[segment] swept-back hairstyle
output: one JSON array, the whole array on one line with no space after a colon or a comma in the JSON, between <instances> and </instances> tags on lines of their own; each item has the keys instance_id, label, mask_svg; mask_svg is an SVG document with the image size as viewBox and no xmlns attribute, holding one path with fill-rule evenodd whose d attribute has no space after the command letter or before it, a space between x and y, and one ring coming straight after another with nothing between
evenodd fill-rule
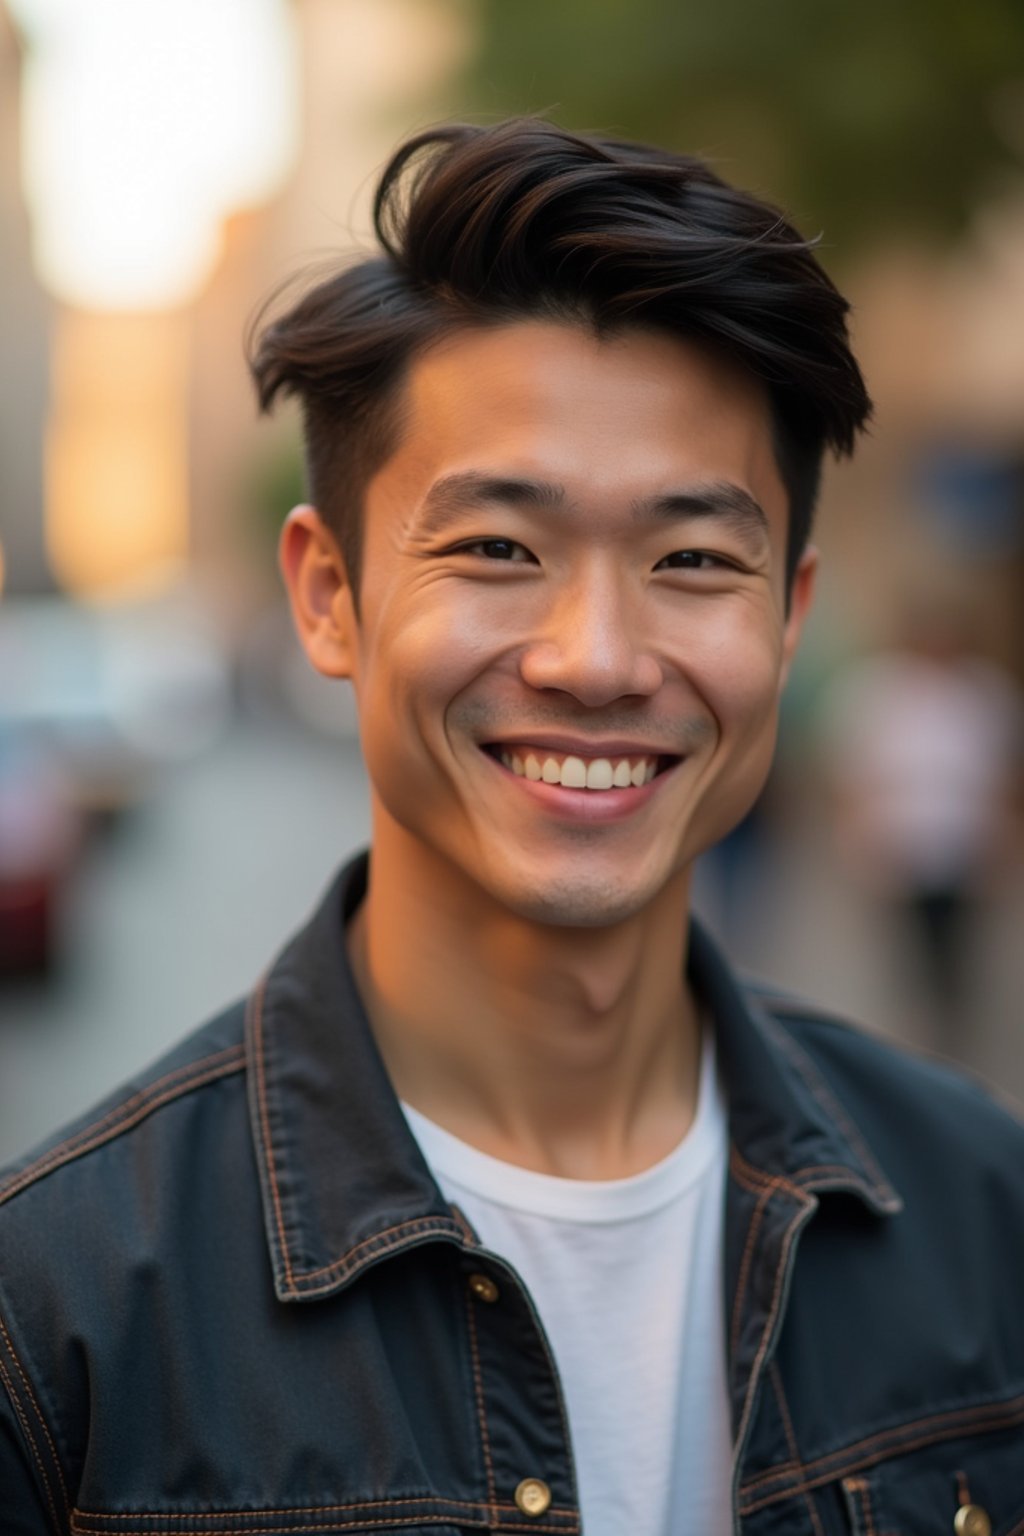
<instances>
[{"instance_id":1,"label":"swept-back hairstyle","mask_svg":"<svg viewBox=\"0 0 1024 1536\"><path fill-rule=\"evenodd\" d=\"M309 494L337 536L357 595L365 485L397 444L401 384L411 361L436 339L456 329L539 317L586 325L602 335L634 324L713 344L764 382L770 399L776 456L790 502L787 580L809 535L825 448L848 455L872 408L847 336L848 307L805 241L775 208L723 182L703 161L630 142L574 134L544 120L518 117L490 127L448 125L422 132L402 145L382 172L373 215L383 253L349 266L311 289L289 311L256 330L249 354L261 408L267 411L281 392L297 395L302 407Z\"/></svg>"}]
</instances>

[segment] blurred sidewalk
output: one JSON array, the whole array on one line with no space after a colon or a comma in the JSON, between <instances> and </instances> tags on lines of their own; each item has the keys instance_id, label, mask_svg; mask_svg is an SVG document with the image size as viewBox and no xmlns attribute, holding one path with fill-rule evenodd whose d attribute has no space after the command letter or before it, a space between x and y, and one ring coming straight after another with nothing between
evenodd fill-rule
<instances>
[{"instance_id":1,"label":"blurred sidewalk","mask_svg":"<svg viewBox=\"0 0 1024 1536\"><path fill-rule=\"evenodd\" d=\"M6 1162L141 1066L209 1014L247 989L316 901L335 867L367 838L370 802L355 743L323 741L291 726L246 723L235 727L213 751L175 770L153 799L95 843L69 896L67 967L51 987L21 985L0 991L0 1162ZM750 887L746 933L729 946L742 966L874 1027L926 1045L929 1032L917 996L913 966L886 917L870 910L838 877L819 827L809 825L768 847L763 876ZM1024 1101L1024 1040L1020 1031L1024 886L1016 887L975 938L976 1008L964 1055L1001 1089Z\"/></svg>"}]
</instances>

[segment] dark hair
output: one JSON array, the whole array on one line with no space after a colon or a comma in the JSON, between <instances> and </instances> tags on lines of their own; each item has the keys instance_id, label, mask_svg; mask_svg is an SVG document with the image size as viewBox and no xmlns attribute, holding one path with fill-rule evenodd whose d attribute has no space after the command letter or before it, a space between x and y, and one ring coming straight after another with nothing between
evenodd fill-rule
<instances>
[{"instance_id":1,"label":"dark hair","mask_svg":"<svg viewBox=\"0 0 1024 1536\"><path fill-rule=\"evenodd\" d=\"M490 127L447 125L420 133L400 147L384 170L375 198L374 223L384 254L353 264L318 285L255 336L249 357L262 410L284 391L301 400L310 495L338 537L355 593L359 582L364 487L395 446L399 428L398 397L409 364L430 342L454 329L538 317L586 324L601 334L634 324L712 343L765 382L771 403L776 456L790 502L787 584L808 539L825 448L847 455L872 410L848 340L846 303L797 231L770 205L725 183L701 160L629 142L574 134L539 118L515 118Z\"/></svg>"}]
</instances>

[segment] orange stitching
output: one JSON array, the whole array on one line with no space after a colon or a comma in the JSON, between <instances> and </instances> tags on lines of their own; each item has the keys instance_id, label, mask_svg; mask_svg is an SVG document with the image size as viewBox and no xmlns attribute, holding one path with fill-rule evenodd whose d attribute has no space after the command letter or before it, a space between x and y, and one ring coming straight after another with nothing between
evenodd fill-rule
<instances>
[{"instance_id":1,"label":"orange stitching","mask_svg":"<svg viewBox=\"0 0 1024 1536\"><path fill-rule=\"evenodd\" d=\"M498 1524L497 1493L487 1423L478 1345L475 1310L467 1288L465 1298L471 1354L471 1362L481 1439L485 1462L489 1506L488 1518L494 1525Z\"/></svg>"},{"instance_id":2,"label":"orange stitching","mask_svg":"<svg viewBox=\"0 0 1024 1536\"><path fill-rule=\"evenodd\" d=\"M813 1096L844 1135L861 1162L865 1172L874 1180L876 1190L891 1200L898 1197L860 1132L824 1080L813 1062L779 1021L769 1014L772 1032Z\"/></svg>"},{"instance_id":3,"label":"orange stitching","mask_svg":"<svg viewBox=\"0 0 1024 1536\"><path fill-rule=\"evenodd\" d=\"M816 1458L798 1469L805 1472L834 1460L841 1461L844 1456L862 1452L877 1442L892 1439L899 1440L899 1436L912 1428L929 1424L938 1425L947 1420L953 1421L938 1432L938 1438L947 1437L963 1424L976 1417L986 1418L993 1413L1002 1413L1003 1409L994 1404L984 1404L968 1409L958 1410L906 1422ZM1005 1405L1007 1411L1006 1424L1012 1424L1024 1415L1024 1398L1018 1398ZM754 1476L743 1486L750 1491L782 1474L773 1470ZM923 1443L918 1440L911 1443L915 1445ZM997 1425L1005 1421L997 1418Z\"/></svg>"},{"instance_id":4,"label":"orange stitching","mask_svg":"<svg viewBox=\"0 0 1024 1536\"><path fill-rule=\"evenodd\" d=\"M870 1488L867 1480L860 1478L845 1479L843 1485L848 1491L857 1494L860 1507L860 1512L865 1524L863 1536L877 1536L872 1504Z\"/></svg>"},{"instance_id":5,"label":"orange stitching","mask_svg":"<svg viewBox=\"0 0 1024 1536\"><path fill-rule=\"evenodd\" d=\"M731 1149L731 1165L733 1173L743 1182L747 1182L748 1187L755 1189L786 1182L785 1176L777 1173L770 1173L753 1165L747 1161L734 1145Z\"/></svg>"},{"instance_id":6,"label":"orange stitching","mask_svg":"<svg viewBox=\"0 0 1024 1536\"><path fill-rule=\"evenodd\" d=\"M237 1044L222 1049L198 1060L188 1062L156 1079L144 1087L138 1089L101 1116L46 1152L23 1172L22 1177L32 1173L34 1169L43 1166L79 1141L150 1097L154 1091L179 1078L187 1078L190 1072L208 1067L224 1058L242 1054L243 1047Z\"/></svg>"},{"instance_id":7,"label":"orange stitching","mask_svg":"<svg viewBox=\"0 0 1024 1536\"><path fill-rule=\"evenodd\" d=\"M391 1498L369 1501L358 1501L335 1504L261 1508L257 1510L233 1509L205 1513L203 1519L237 1519L257 1514L261 1517L269 1515L292 1515L330 1513L409 1506L419 1506L433 1501L429 1494L416 1497ZM165 1520L179 1517L166 1512L139 1510L121 1513L83 1510L76 1510L74 1515L105 1522L139 1519ZM484 1508L478 1500L466 1501L445 1498L446 1507L474 1510ZM508 1503L509 1510L518 1507Z\"/></svg>"},{"instance_id":8,"label":"orange stitching","mask_svg":"<svg viewBox=\"0 0 1024 1536\"><path fill-rule=\"evenodd\" d=\"M481 1242L465 1214L457 1204L449 1202L449 1209L467 1244L473 1247L479 1247Z\"/></svg>"},{"instance_id":9,"label":"orange stitching","mask_svg":"<svg viewBox=\"0 0 1024 1536\"><path fill-rule=\"evenodd\" d=\"M778 1174L770 1175L747 1162L734 1146L732 1152L732 1170L738 1181L753 1190L764 1187L767 1182L777 1181L781 1187L798 1196L814 1189L814 1182L823 1175L843 1175L847 1181L861 1191L867 1187L848 1164L824 1164L806 1165L788 1177Z\"/></svg>"},{"instance_id":10,"label":"orange stitching","mask_svg":"<svg viewBox=\"0 0 1024 1536\"><path fill-rule=\"evenodd\" d=\"M863 1536L877 1536L874 1514L873 1500L870 1486L867 1480L863 1480L861 1489L863 1508L866 1521L866 1530Z\"/></svg>"},{"instance_id":11,"label":"orange stitching","mask_svg":"<svg viewBox=\"0 0 1024 1536\"><path fill-rule=\"evenodd\" d=\"M303 1272L294 1283L296 1291L304 1290L307 1281L351 1267L354 1257L367 1247L372 1249L379 1244L389 1250L398 1244L383 1241L397 1234L406 1234L419 1229L461 1235L457 1222L444 1217L436 1216L424 1216L408 1220L385 1229L362 1240L340 1258L314 1270Z\"/></svg>"},{"instance_id":12,"label":"orange stitching","mask_svg":"<svg viewBox=\"0 0 1024 1536\"><path fill-rule=\"evenodd\" d=\"M155 1518L188 1521L187 1525L164 1526L162 1531L120 1528L117 1536L183 1536L187 1531L187 1536L307 1536L320 1532L345 1532L354 1529L350 1521L269 1527L251 1524L231 1529L194 1523L197 1518L208 1520L208 1516L165 1516ZM540 1533L544 1536L578 1536L580 1522L573 1512L567 1510L564 1522L556 1524L519 1523L501 1521L500 1530ZM380 1517L360 1520L359 1530L407 1527L407 1515L394 1518ZM76 1511L72 1514L71 1529L75 1536L109 1536L109 1527L82 1524ZM415 1516L418 1524L452 1524L451 1513L427 1514ZM499 1521L501 1510L518 1513L517 1506L505 1503L485 1512L489 1521ZM224 1514L233 1518L248 1514L257 1518L274 1511L235 1511ZM86 1514L86 1520L99 1519L105 1522L121 1516ZM142 1512L133 1512L127 1518L139 1518ZM468 1508L479 1509L480 1505L474 1504Z\"/></svg>"},{"instance_id":13,"label":"orange stitching","mask_svg":"<svg viewBox=\"0 0 1024 1536\"><path fill-rule=\"evenodd\" d=\"M354 1528L351 1522L324 1524L320 1523L271 1527L250 1524L234 1528L197 1526L187 1514L183 1519L190 1520L188 1525L164 1526L157 1536L173 1536L187 1531L189 1536L229 1536L297 1536L301 1536L305 1533L350 1531ZM392 1518L372 1518L360 1521L359 1530L392 1528L407 1525L406 1516ZM84 1525L74 1519L71 1528L75 1536L107 1536L107 1528ZM418 1524L451 1524L452 1516L423 1514L417 1517ZM117 1536L154 1536L154 1530L128 1529L121 1527ZM104 1520L118 1517L102 1516ZM262 1512L252 1512L258 1517Z\"/></svg>"},{"instance_id":14,"label":"orange stitching","mask_svg":"<svg viewBox=\"0 0 1024 1536\"><path fill-rule=\"evenodd\" d=\"M0 1317L0 1331L7 1346L8 1352L21 1380L46 1439L52 1456L60 1485L65 1516L69 1508L68 1496L58 1455L45 1418L42 1413L28 1377L21 1363L2 1317Z\"/></svg>"},{"instance_id":15,"label":"orange stitching","mask_svg":"<svg viewBox=\"0 0 1024 1536\"><path fill-rule=\"evenodd\" d=\"M784 1235L780 1251L773 1293L760 1345L751 1368L741 1421L736 1436L736 1445L743 1444L753 1407L754 1391L768 1348L781 1300L783 1282L786 1272L789 1252L796 1237L803 1224L801 1218L813 1208L813 1202L803 1195L804 1203L801 1210L796 1213Z\"/></svg>"},{"instance_id":16,"label":"orange stitching","mask_svg":"<svg viewBox=\"0 0 1024 1536\"><path fill-rule=\"evenodd\" d=\"M842 1462L844 1457L864 1453L869 1447L896 1439L911 1429L926 1426L942 1426L935 1438L947 1438L962 1426L977 1418L985 1420L995 1414L993 1428L1014 1423L1024 1417L1024 1395L1003 1404L987 1403L912 1420L876 1433L860 1441L818 1457L800 1466L798 1470L805 1473L834 1461ZM783 1475L781 1470L773 1469L768 1472L758 1474L743 1485L740 1492L751 1491ZM930 1436L923 1440L913 1441L914 1445L929 1443Z\"/></svg>"},{"instance_id":17,"label":"orange stitching","mask_svg":"<svg viewBox=\"0 0 1024 1536\"><path fill-rule=\"evenodd\" d=\"M188 1520L188 1526L164 1526L162 1531L119 1530L116 1536L176 1536L187 1531L187 1536L288 1536L292 1533L314 1533L322 1531L352 1531L351 1522L292 1525L270 1528L251 1524L237 1530L195 1524L196 1519L209 1519L209 1515L163 1515L151 1517L163 1520ZM71 1530L77 1536L109 1536L107 1522L116 1519L148 1518L142 1511L123 1515L72 1512ZM563 1536L579 1536L579 1519L573 1511L565 1510L560 1524L515 1523L502 1520L499 1529L559 1534ZM378 1517L360 1521L358 1530L397 1525L407 1528L408 1516L403 1515L393 1519ZM415 1517L418 1523L452 1523L451 1513L425 1513ZM223 1518L251 1517L260 1518L271 1511L226 1511ZM497 1506L495 1512L500 1517L502 1511L519 1514L518 1507L508 1501ZM105 1523L98 1527L82 1525L77 1517L81 1513L88 1519L100 1519ZM491 1520L493 1513L477 1503L465 1506L474 1511L481 1511ZM461 1507L458 1501L444 1501L454 1507ZM551 1513L557 1517L561 1512L554 1508ZM396 1505L407 1501L395 1500ZM310 1512L317 1513L315 1506Z\"/></svg>"},{"instance_id":18,"label":"orange stitching","mask_svg":"<svg viewBox=\"0 0 1024 1536\"><path fill-rule=\"evenodd\" d=\"M772 1382L783 1423L788 1448L794 1464L799 1465L800 1460L799 1451L777 1363L774 1359L767 1370ZM808 1489L802 1486L801 1490L810 1517L815 1536L825 1536L815 1504Z\"/></svg>"},{"instance_id":19,"label":"orange stitching","mask_svg":"<svg viewBox=\"0 0 1024 1536\"><path fill-rule=\"evenodd\" d=\"M866 1187L864 1182L848 1164L824 1164L822 1165L812 1165L798 1171L793 1177L808 1182L813 1178L822 1174L844 1174L857 1188L862 1189Z\"/></svg>"},{"instance_id":20,"label":"orange stitching","mask_svg":"<svg viewBox=\"0 0 1024 1536\"><path fill-rule=\"evenodd\" d=\"M774 1185L770 1184L761 1191L751 1217L737 1281L737 1290L734 1298L732 1324L730 1334L731 1357L734 1361L737 1357L740 1326L741 1305L745 1297L745 1293L753 1258L753 1251L767 1205L774 1191Z\"/></svg>"},{"instance_id":21,"label":"orange stitching","mask_svg":"<svg viewBox=\"0 0 1024 1536\"><path fill-rule=\"evenodd\" d=\"M1006 1536L1024 1536L1024 1519L1021 1519L1010 1531L1006 1533Z\"/></svg>"},{"instance_id":22,"label":"orange stitching","mask_svg":"<svg viewBox=\"0 0 1024 1536\"><path fill-rule=\"evenodd\" d=\"M782 1174L769 1174L746 1161L738 1150L733 1146L730 1161L731 1169L737 1180L753 1192L765 1189L779 1188L801 1199L805 1191Z\"/></svg>"},{"instance_id":23,"label":"orange stitching","mask_svg":"<svg viewBox=\"0 0 1024 1536\"><path fill-rule=\"evenodd\" d=\"M237 1062L226 1063L201 1075L197 1076L154 1099L147 1100L128 1118L111 1127L94 1138L69 1151L66 1156L43 1171L40 1177L104 1144L140 1123L156 1110L184 1095L194 1089L229 1075L245 1064L240 1057ZM25 1185L19 1185L17 1189L8 1190L0 1199L0 1204L10 1195L18 1192Z\"/></svg>"},{"instance_id":24,"label":"orange stitching","mask_svg":"<svg viewBox=\"0 0 1024 1536\"><path fill-rule=\"evenodd\" d=\"M0 1189L0 1203L4 1203L39 1178L88 1151L144 1118L137 1110L148 1111L219 1075L226 1075L237 1066L244 1065L244 1049L240 1046L233 1046L168 1074L128 1098L121 1104L45 1154ZM193 1070L199 1075L178 1085L177 1089L154 1098L155 1090ZM233 1058L214 1071L211 1064L229 1056ZM121 1117L129 1117L121 1124Z\"/></svg>"},{"instance_id":25,"label":"orange stitching","mask_svg":"<svg viewBox=\"0 0 1024 1536\"><path fill-rule=\"evenodd\" d=\"M264 978L259 984L251 1001L251 1007L247 1010L252 1023L254 1049L253 1054L260 1122L264 1140L267 1167L283 1265L289 1286L295 1290L289 1252L286 1239L269 1128L263 1060L262 1007L266 983Z\"/></svg>"},{"instance_id":26,"label":"orange stitching","mask_svg":"<svg viewBox=\"0 0 1024 1536\"><path fill-rule=\"evenodd\" d=\"M958 1502L961 1507L972 1502L966 1475L961 1469L956 1472L956 1477L958 1493Z\"/></svg>"},{"instance_id":27,"label":"orange stitching","mask_svg":"<svg viewBox=\"0 0 1024 1536\"><path fill-rule=\"evenodd\" d=\"M749 1176L748 1172L739 1165L738 1160L734 1159L730 1167L730 1172L737 1182L749 1193L760 1194L766 1191L770 1193L775 1188L779 1187L779 1179L775 1177L767 1177L760 1179L754 1179Z\"/></svg>"},{"instance_id":28,"label":"orange stitching","mask_svg":"<svg viewBox=\"0 0 1024 1536\"><path fill-rule=\"evenodd\" d=\"M46 1498L53 1520L54 1531L59 1531L59 1521L48 1476L37 1446L23 1409L16 1395L6 1367L0 1358L0 1376L6 1389L8 1397L22 1426L26 1441L38 1468L45 1490Z\"/></svg>"},{"instance_id":29,"label":"orange stitching","mask_svg":"<svg viewBox=\"0 0 1024 1536\"><path fill-rule=\"evenodd\" d=\"M963 1424L957 1422L934 1434L921 1436L913 1440L898 1443L895 1448L898 1453L903 1454L956 1436ZM779 1499L790 1496L794 1490L788 1486L774 1490L760 1499L743 1503L741 1513L745 1515L757 1512ZM817 1487L835 1478L843 1469L843 1462L834 1466L805 1479L802 1485L810 1488ZM845 1464L849 1470L859 1470L875 1464L888 1454L888 1446L881 1446L858 1461ZM1023 1415L1019 1413L1008 1419L1001 1418L982 1425L985 1431L994 1430L1019 1421ZM817 1463L811 1463L797 1470L798 1474L807 1472L808 1468ZM832 1453L836 1458L843 1453Z\"/></svg>"},{"instance_id":30,"label":"orange stitching","mask_svg":"<svg viewBox=\"0 0 1024 1536\"><path fill-rule=\"evenodd\" d=\"M481 1511L489 1516L502 1511L518 1512L518 1506L511 1501L494 1501L493 1508L476 1500L436 1499L428 1494L424 1495L311 1506L270 1507L255 1509L227 1509L220 1511L206 1511L200 1516L181 1516L177 1514L150 1510L136 1510L121 1513L79 1509L72 1511L72 1517L104 1522L136 1520L140 1518L165 1521L180 1518L214 1520L238 1519L257 1515L261 1518L265 1516L313 1514L420 1506L427 1503L442 1502L447 1509ZM552 1506L552 1515L562 1513L566 1519L576 1519L575 1511ZM543 1529L531 1523L527 1529Z\"/></svg>"}]
</instances>

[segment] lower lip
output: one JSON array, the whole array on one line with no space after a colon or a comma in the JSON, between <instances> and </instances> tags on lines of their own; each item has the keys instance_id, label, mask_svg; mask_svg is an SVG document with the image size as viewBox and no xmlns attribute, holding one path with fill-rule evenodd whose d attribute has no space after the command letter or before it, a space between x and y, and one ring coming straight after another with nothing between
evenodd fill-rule
<instances>
[{"instance_id":1,"label":"lower lip","mask_svg":"<svg viewBox=\"0 0 1024 1536\"><path fill-rule=\"evenodd\" d=\"M682 758L641 786L620 789L594 790L566 788L517 775L500 761L481 749L483 755L494 768L552 815L568 821L601 824L624 820L647 805L680 765Z\"/></svg>"}]
</instances>

